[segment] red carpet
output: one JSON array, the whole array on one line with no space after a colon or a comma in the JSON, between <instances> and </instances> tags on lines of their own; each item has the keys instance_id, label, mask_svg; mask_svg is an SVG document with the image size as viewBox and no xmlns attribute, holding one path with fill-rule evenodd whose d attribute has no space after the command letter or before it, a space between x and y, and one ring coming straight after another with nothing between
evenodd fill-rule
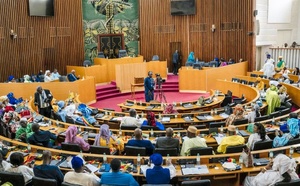
<instances>
[{"instance_id":1,"label":"red carpet","mask_svg":"<svg viewBox=\"0 0 300 186\"><path fill-rule=\"evenodd\" d=\"M127 94L125 95L121 95L117 97L105 99L106 100L101 100L91 105L92 107L101 108L109 108L113 109L117 111L121 111L120 107L116 105L126 101L126 99L133 100L131 97L132 96ZM170 92L165 92L165 95L168 103L177 102L183 101L181 102L196 100L202 95L205 97L209 96L209 93L205 94L195 93L188 93ZM145 98L143 93L137 93L135 97L135 98L138 102L140 100L145 101Z\"/></svg>"},{"instance_id":2,"label":"red carpet","mask_svg":"<svg viewBox=\"0 0 300 186\"><path fill-rule=\"evenodd\" d=\"M91 104L90 106L98 108L108 108L113 109L117 111L121 111L120 107L116 104L124 103L127 99L131 100L135 99L131 98L131 94L129 93L125 93L121 94L117 89L115 82L111 82L111 84L105 85L97 86L96 91L97 102L95 104ZM166 82L162 86L168 103L177 102L183 101L182 102L197 100L200 96L208 97L209 93L205 94L195 93L179 93L178 80L178 76L173 75L168 73L168 77ZM141 92L136 92L135 100L140 101L139 100L145 101L145 97L143 91L139 91Z\"/></svg>"}]
</instances>

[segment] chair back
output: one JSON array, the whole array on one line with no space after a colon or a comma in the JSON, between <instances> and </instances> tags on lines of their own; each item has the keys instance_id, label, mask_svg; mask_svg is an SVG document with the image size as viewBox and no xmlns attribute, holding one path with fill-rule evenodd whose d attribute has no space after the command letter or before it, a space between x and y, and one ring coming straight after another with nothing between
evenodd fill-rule
<instances>
[{"instance_id":1,"label":"chair back","mask_svg":"<svg viewBox=\"0 0 300 186\"><path fill-rule=\"evenodd\" d=\"M274 111L276 112L273 112L270 114L270 118L277 117L281 116L280 115L280 112L278 111Z\"/></svg>"},{"instance_id":2,"label":"chair back","mask_svg":"<svg viewBox=\"0 0 300 186\"><path fill-rule=\"evenodd\" d=\"M255 122L263 121L269 119L269 115L264 115L266 116L257 117L254 119L254 123Z\"/></svg>"},{"instance_id":3,"label":"chair back","mask_svg":"<svg viewBox=\"0 0 300 186\"><path fill-rule=\"evenodd\" d=\"M155 152L161 154L163 156L167 156L169 153L169 156L178 156L177 148L155 148Z\"/></svg>"},{"instance_id":4,"label":"chair back","mask_svg":"<svg viewBox=\"0 0 300 186\"><path fill-rule=\"evenodd\" d=\"M62 150L71 151L76 152L80 152L81 150L80 146L78 144L68 143L62 142L61 144Z\"/></svg>"},{"instance_id":5,"label":"chair back","mask_svg":"<svg viewBox=\"0 0 300 186\"><path fill-rule=\"evenodd\" d=\"M287 146L290 145L300 144L300 138L293 138L295 139L290 139L287 144Z\"/></svg>"},{"instance_id":6,"label":"chair back","mask_svg":"<svg viewBox=\"0 0 300 186\"><path fill-rule=\"evenodd\" d=\"M201 125L193 125L198 129L206 129L207 128L205 124Z\"/></svg>"},{"instance_id":7,"label":"chair back","mask_svg":"<svg viewBox=\"0 0 300 186\"><path fill-rule=\"evenodd\" d=\"M83 185L69 183L65 182L62 182L61 186L81 186Z\"/></svg>"},{"instance_id":8,"label":"chair back","mask_svg":"<svg viewBox=\"0 0 300 186\"><path fill-rule=\"evenodd\" d=\"M57 181L54 179L47 179L33 176L35 177L32 178L32 182L33 186L57 186Z\"/></svg>"},{"instance_id":9,"label":"chair back","mask_svg":"<svg viewBox=\"0 0 300 186\"><path fill-rule=\"evenodd\" d=\"M12 185L21 186L25 185L25 181L22 173L18 173L6 172L2 171L1 170L0 175L1 184L4 184L6 182L10 182Z\"/></svg>"},{"instance_id":10,"label":"chair back","mask_svg":"<svg viewBox=\"0 0 300 186\"><path fill-rule=\"evenodd\" d=\"M121 126L121 130L134 130L139 127L133 125L131 126Z\"/></svg>"},{"instance_id":11,"label":"chair back","mask_svg":"<svg viewBox=\"0 0 300 186\"><path fill-rule=\"evenodd\" d=\"M218 128L222 126L225 127L226 123L224 122L213 122L209 123L209 128Z\"/></svg>"},{"instance_id":12,"label":"chair back","mask_svg":"<svg viewBox=\"0 0 300 186\"><path fill-rule=\"evenodd\" d=\"M239 145L235 146L228 146L226 149L226 154L233 153L235 153L242 152L245 147L246 149L246 145Z\"/></svg>"},{"instance_id":13,"label":"chair back","mask_svg":"<svg viewBox=\"0 0 300 186\"><path fill-rule=\"evenodd\" d=\"M67 82L68 80L67 76L60 76L59 79L60 82Z\"/></svg>"},{"instance_id":14,"label":"chair back","mask_svg":"<svg viewBox=\"0 0 300 186\"><path fill-rule=\"evenodd\" d=\"M194 147L196 148L191 148L190 151L191 156L194 156L198 154L199 152L199 155L213 155L213 148L211 147Z\"/></svg>"},{"instance_id":15,"label":"chair back","mask_svg":"<svg viewBox=\"0 0 300 186\"><path fill-rule=\"evenodd\" d=\"M69 116L66 116L65 119L66 119L66 123L75 124L75 122L73 118Z\"/></svg>"},{"instance_id":16,"label":"chair back","mask_svg":"<svg viewBox=\"0 0 300 186\"><path fill-rule=\"evenodd\" d=\"M258 77L258 75L256 74L250 74L250 77Z\"/></svg>"},{"instance_id":17,"label":"chair back","mask_svg":"<svg viewBox=\"0 0 300 186\"><path fill-rule=\"evenodd\" d=\"M240 82L240 79L239 78L232 78L232 82L238 82L236 83Z\"/></svg>"},{"instance_id":18,"label":"chair back","mask_svg":"<svg viewBox=\"0 0 300 186\"><path fill-rule=\"evenodd\" d=\"M300 179L295 179L297 180L292 180L289 182L279 182L274 185L276 186L299 186L300 184Z\"/></svg>"},{"instance_id":19,"label":"chair back","mask_svg":"<svg viewBox=\"0 0 300 186\"><path fill-rule=\"evenodd\" d=\"M233 125L238 125L247 124L248 123L248 119L237 119L239 120L235 120L233 123Z\"/></svg>"},{"instance_id":20,"label":"chair back","mask_svg":"<svg viewBox=\"0 0 300 186\"><path fill-rule=\"evenodd\" d=\"M125 147L125 152L127 156L138 156L136 155L140 154L140 156L145 156L146 154L146 148L144 147L128 146Z\"/></svg>"},{"instance_id":21,"label":"chair back","mask_svg":"<svg viewBox=\"0 0 300 186\"><path fill-rule=\"evenodd\" d=\"M93 154L102 154L106 153L104 154L109 155L110 153L110 149L109 147L101 146L97 146L91 145L89 151Z\"/></svg>"},{"instance_id":22,"label":"chair back","mask_svg":"<svg viewBox=\"0 0 300 186\"><path fill-rule=\"evenodd\" d=\"M255 151L258 150L271 149L273 146L273 140L265 140L263 141L259 141L255 143L254 142L254 146L253 150Z\"/></svg>"},{"instance_id":23,"label":"chair back","mask_svg":"<svg viewBox=\"0 0 300 186\"><path fill-rule=\"evenodd\" d=\"M209 186L211 185L211 181L208 179L204 179L202 180L198 180L188 181L184 181L180 184L183 186Z\"/></svg>"},{"instance_id":24,"label":"chair back","mask_svg":"<svg viewBox=\"0 0 300 186\"><path fill-rule=\"evenodd\" d=\"M281 112L281 115L285 115L290 113L290 108L284 108L286 109L281 110L280 114Z\"/></svg>"}]
</instances>

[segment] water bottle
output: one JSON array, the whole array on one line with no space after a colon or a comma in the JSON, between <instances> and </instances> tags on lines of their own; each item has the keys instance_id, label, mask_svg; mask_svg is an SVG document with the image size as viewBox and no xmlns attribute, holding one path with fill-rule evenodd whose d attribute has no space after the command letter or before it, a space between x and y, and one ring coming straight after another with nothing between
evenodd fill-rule
<instances>
[{"instance_id":1,"label":"water bottle","mask_svg":"<svg viewBox=\"0 0 300 186\"><path fill-rule=\"evenodd\" d=\"M168 167L171 163L171 160L169 154L167 154L166 164Z\"/></svg>"},{"instance_id":2,"label":"water bottle","mask_svg":"<svg viewBox=\"0 0 300 186\"><path fill-rule=\"evenodd\" d=\"M136 100L134 100L134 105L136 105Z\"/></svg>"},{"instance_id":3,"label":"water bottle","mask_svg":"<svg viewBox=\"0 0 300 186\"><path fill-rule=\"evenodd\" d=\"M27 150L29 154L31 151L31 147L29 143L27 145Z\"/></svg>"},{"instance_id":4,"label":"water bottle","mask_svg":"<svg viewBox=\"0 0 300 186\"><path fill-rule=\"evenodd\" d=\"M144 113L142 111L141 116L142 119L144 117Z\"/></svg>"},{"instance_id":5,"label":"water bottle","mask_svg":"<svg viewBox=\"0 0 300 186\"><path fill-rule=\"evenodd\" d=\"M211 116L215 115L214 114L214 112L212 108L211 110Z\"/></svg>"},{"instance_id":6,"label":"water bottle","mask_svg":"<svg viewBox=\"0 0 300 186\"><path fill-rule=\"evenodd\" d=\"M239 130L237 126L235 131L236 133L237 136L239 134Z\"/></svg>"},{"instance_id":7,"label":"water bottle","mask_svg":"<svg viewBox=\"0 0 300 186\"><path fill-rule=\"evenodd\" d=\"M161 113L159 113L159 119L161 119Z\"/></svg>"},{"instance_id":8,"label":"water bottle","mask_svg":"<svg viewBox=\"0 0 300 186\"><path fill-rule=\"evenodd\" d=\"M122 136L122 131L120 127L119 130L119 136Z\"/></svg>"},{"instance_id":9,"label":"water bottle","mask_svg":"<svg viewBox=\"0 0 300 186\"><path fill-rule=\"evenodd\" d=\"M103 163L106 164L107 162L107 158L106 153L103 153Z\"/></svg>"},{"instance_id":10,"label":"water bottle","mask_svg":"<svg viewBox=\"0 0 300 186\"><path fill-rule=\"evenodd\" d=\"M221 133L223 133L224 129L223 130L223 125L221 125L220 132Z\"/></svg>"},{"instance_id":11,"label":"water bottle","mask_svg":"<svg viewBox=\"0 0 300 186\"><path fill-rule=\"evenodd\" d=\"M272 159L273 159L273 155L274 157L273 152L274 151L270 151L269 154L269 158Z\"/></svg>"},{"instance_id":12,"label":"water bottle","mask_svg":"<svg viewBox=\"0 0 300 186\"><path fill-rule=\"evenodd\" d=\"M290 147L290 152L289 150L290 156L290 158L293 158L294 148L292 147Z\"/></svg>"},{"instance_id":13,"label":"water bottle","mask_svg":"<svg viewBox=\"0 0 300 186\"><path fill-rule=\"evenodd\" d=\"M151 127L150 136L153 137L154 135L154 133L152 128Z\"/></svg>"},{"instance_id":14,"label":"water bottle","mask_svg":"<svg viewBox=\"0 0 300 186\"><path fill-rule=\"evenodd\" d=\"M197 165L200 165L200 157L199 153L197 153L196 162Z\"/></svg>"},{"instance_id":15,"label":"water bottle","mask_svg":"<svg viewBox=\"0 0 300 186\"><path fill-rule=\"evenodd\" d=\"M275 125L275 118L273 117L272 121L272 125Z\"/></svg>"},{"instance_id":16,"label":"water bottle","mask_svg":"<svg viewBox=\"0 0 300 186\"><path fill-rule=\"evenodd\" d=\"M137 159L137 166L140 166L141 164L140 160L141 160L140 158L140 154L138 154Z\"/></svg>"},{"instance_id":17,"label":"water bottle","mask_svg":"<svg viewBox=\"0 0 300 186\"><path fill-rule=\"evenodd\" d=\"M240 155L239 160L240 167L242 168L243 164L243 160L242 155Z\"/></svg>"}]
</instances>

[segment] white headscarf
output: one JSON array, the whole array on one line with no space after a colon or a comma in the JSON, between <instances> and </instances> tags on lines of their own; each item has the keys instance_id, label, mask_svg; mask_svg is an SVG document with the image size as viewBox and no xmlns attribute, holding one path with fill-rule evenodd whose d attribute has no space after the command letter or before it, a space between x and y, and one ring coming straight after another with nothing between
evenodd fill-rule
<instances>
[{"instance_id":1,"label":"white headscarf","mask_svg":"<svg viewBox=\"0 0 300 186\"><path fill-rule=\"evenodd\" d=\"M283 154L278 154L275 158L273 162L272 170L279 171L280 176L286 172L288 172L290 175L293 172L295 172L297 165L294 159L291 159L287 156Z\"/></svg>"}]
</instances>

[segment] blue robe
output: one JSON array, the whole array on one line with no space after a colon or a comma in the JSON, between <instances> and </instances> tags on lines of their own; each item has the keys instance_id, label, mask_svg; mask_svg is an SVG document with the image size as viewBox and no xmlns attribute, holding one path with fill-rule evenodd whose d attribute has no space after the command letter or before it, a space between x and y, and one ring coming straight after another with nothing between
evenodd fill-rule
<instances>
[{"instance_id":1,"label":"blue robe","mask_svg":"<svg viewBox=\"0 0 300 186\"><path fill-rule=\"evenodd\" d=\"M186 65L187 66L193 66L193 65L195 62L194 52L190 52L190 53L187 60Z\"/></svg>"},{"instance_id":2,"label":"blue robe","mask_svg":"<svg viewBox=\"0 0 300 186\"><path fill-rule=\"evenodd\" d=\"M144 81L145 95L146 102L148 102L154 99L154 85L155 87L154 79L149 77L146 77Z\"/></svg>"}]
</instances>

